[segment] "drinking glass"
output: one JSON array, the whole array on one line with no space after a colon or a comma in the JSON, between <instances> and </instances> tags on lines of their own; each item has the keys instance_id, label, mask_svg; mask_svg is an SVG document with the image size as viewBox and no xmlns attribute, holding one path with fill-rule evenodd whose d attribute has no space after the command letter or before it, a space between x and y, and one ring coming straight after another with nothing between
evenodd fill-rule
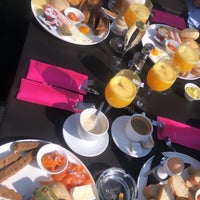
<instances>
[{"instance_id":1,"label":"drinking glass","mask_svg":"<svg viewBox=\"0 0 200 200\"><path fill-rule=\"evenodd\" d=\"M156 63L151 67L147 74L147 78L146 79L148 87L149 87L147 91L144 95L145 96L141 97L137 96L136 103L136 105L140 108L142 108L144 105L145 100L147 96L151 94L152 91L161 92L168 91L166 90L170 89L174 82L176 81L177 75L179 72L179 68L176 66L174 66L172 60L168 57L163 57Z\"/></svg>"},{"instance_id":2,"label":"drinking glass","mask_svg":"<svg viewBox=\"0 0 200 200\"><path fill-rule=\"evenodd\" d=\"M116 47L117 47L116 51L121 54L119 55L121 56L115 56L115 55L111 57L111 66L114 68L119 70L125 68L125 63L123 59L124 55L131 49L137 45L141 40L148 26L144 23L141 21L137 21L132 25L131 29L133 26L134 31L130 33L129 29L126 34L124 40L118 41L118 38L111 39L110 44L112 46L113 46L117 43Z\"/></svg>"},{"instance_id":3,"label":"drinking glass","mask_svg":"<svg viewBox=\"0 0 200 200\"><path fill-rule=\"evenodd\" d=\"M144 3L140 3L136 1L133 1L129 6L125 13L125 21L128 27L130 27L135 21L139 20L145 23L147 22L153 7L153 5L151 1L149 0L145 0Z\"/></svg>"},{"instance_id":4,"label":"drinking glass","mask_svg":"<svg viewBox=\"0 0 200 200\"><path fill-rule=\"evenodd\" d=\"M110 45L117 53L121 53L121 54L120 58L116 56L112 57L112 65L116 68L120 68L120 69L124 67L124 63L122 63L123 56L126 55L124 54L139 43L146 30L148 26L148 23L146 26L146 22L147 22L151 12L153 6L150 0L145 0L144 4L140 3L136 3L134 0L133 2L129 1L130 2L125 4L127 5L123 7L119 15L121 19L121 21L125 22L127 29L123 29L123 31L121 35L125 35L124 40L119 37L114 38L110 40ZM117 27L114 29L118 30L118 26L114 24L117 22L114 21L111 26L111 31L113 27ZM116 23L119 24L122 28L124 25L122 26L122 23ZM116 21L120 21L118 20L116 19Z\"/></svg>"},{"instance_id":5,"label":"drinking glass","mask_svg":"<svg viewBox=\"0 0 200 200\"><path fill-rule=\"evenodd\" d=\"M195 66L199 59L199 57L197 53L193 48L189 47L187 43L185 43L180 46L174 54L172 59L173 61L173 65L175 65L179 67L180 68L180 72L183 76L183 74L191 71L194 66Z\"/></svg>"},{"instance_id":6,"label":"drinking glass","mask_svg":"<svg viewBox=\"0 0 200 200\"><path fill-rule=\"evenodd\" d=\"M134 99L140 87L141 81L140 77L133 71L128 69L122 69L124 70L120 70L115 76L113 76L106 86L105 91L105 96L106 100L109 105L104 113L108 111L111 107L118 108L123 108L129 105Z\"/></svg>"}]
</instances>

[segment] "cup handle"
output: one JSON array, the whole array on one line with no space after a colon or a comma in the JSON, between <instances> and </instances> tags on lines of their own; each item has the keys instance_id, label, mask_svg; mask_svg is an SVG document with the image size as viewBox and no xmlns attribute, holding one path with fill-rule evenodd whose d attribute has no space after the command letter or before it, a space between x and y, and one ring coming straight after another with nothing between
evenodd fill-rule
<instances>
[{"instance_id":1,"label":"cup handle","mask_svg":"<svg viewBox=\"0 0 200 200\"><path fill-rule=\"evenodd\" d=\"M142 147L142 148L146 149L150 149L153 148L154 145L154 141L152 137L151 136L149 137L145 140L140 142Z\"/></svg>"}]
</instances>

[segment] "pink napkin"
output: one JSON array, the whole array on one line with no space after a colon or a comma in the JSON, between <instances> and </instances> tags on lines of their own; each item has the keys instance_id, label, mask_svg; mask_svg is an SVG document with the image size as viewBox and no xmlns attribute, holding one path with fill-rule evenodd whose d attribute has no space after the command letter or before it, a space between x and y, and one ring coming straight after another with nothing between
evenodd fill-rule
<instances>
[{"instance_id":1,"label":"pink napkin","mask_svg":"<svg viewBox=\"0 0 200 200\"><path fill-rule=\"evenodd\" d=\"M48 64L34 60L31 60L26 78L32 80L43 83L47 83L47 84L67 89L75 91L84 94L86 94L86 92L80 89L80 86L85 82L87 85L88 77L88 76L71 70Z\"/></svg>"},{"instance_id":2,"label":"pink napkin","mask_svg":"<svg viewBox=\"0 0 200 200\"><path fill-rule=\"evenodd\" d=\"M66 110L73 112L75 112L74 107L77 102L82 102L83 100L83 95L81 94L75 93L58 87L40 83L25 79L21 79L20 87L17 94L16 98L20 100L22 100L30 102L47 106L54 107Z\"/></svg>"},{"instance_id":3,"label":"pink napkin","mask_svg":"<svg viewBox=\"0 0 200 200\"><path fill-rule=\"evenodd\" d=\"M169 136L173 142L184 146L198 150L200 150L200 129L193 127L189 126L189 125L172 120L158 116L157 119L159 121L164 122L164 128L161 132L158 128L157 131L157 133L158 139L163 140L164 140L166 136Z\"/></svg>"},{"instance_id":4,"label":"pink napkin","mask_svg":"<svg viewBox=\"0 0 200 200\"><path fill-rule=\"evenodd\" d=\"M153 15L150 19L151 23L157 23L169 25L173 27L175 27L179 29L185 29L186 27L185 19L179 16L172 14L168 13L155 9L152 10Z\"/></svg>"}]
</instances>

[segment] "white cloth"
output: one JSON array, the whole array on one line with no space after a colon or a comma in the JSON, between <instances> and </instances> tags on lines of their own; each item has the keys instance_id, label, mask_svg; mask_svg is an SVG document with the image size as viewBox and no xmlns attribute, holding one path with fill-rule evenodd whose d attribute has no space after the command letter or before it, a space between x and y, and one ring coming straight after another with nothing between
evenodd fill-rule
<instances>
[{"instance_id":1,"label":"white cloth","mask_svg":"<svg viewBox=\"0 0 200 200\"><path fill-rule=\"evenodd\" d=\"M189 27L193 27L198 29L199 31L200 29L200 8L195 7L192 3L192 0L186 0L187 7L188 11L188 17L187 22Z\"/></svg>"}]
</instances>

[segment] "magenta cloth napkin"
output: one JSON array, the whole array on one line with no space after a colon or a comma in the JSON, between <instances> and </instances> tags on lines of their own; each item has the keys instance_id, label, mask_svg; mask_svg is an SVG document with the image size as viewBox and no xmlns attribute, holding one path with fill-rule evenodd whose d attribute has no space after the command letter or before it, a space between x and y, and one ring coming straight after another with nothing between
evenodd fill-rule
<instances>
[{"instance_id":1,"label":"magenta cloth napkin","mask_svg":"<svg viewBox=\"0 0 200 200\"><path fill-rule=\"evenodd\" d=\"M28 101L29 102L57 108L67 110L73 112L78 112L78 110L74 110L74 107L77 102L82 102L83 100L83 95L60 88L53 86L45 84L43 84L22 78L21 80L20 87L17 94L16 98L20 100Z\"/></svg>"},{"instance_id":2,"label":"magenta cloth napkin","mask_svg":"<svg viewBox=\"0 0 200 200\"><path fill-rule=\"evenodd\" d=\"M85 82L87 85L88 77L88 76L71 70L48 64L34 60L31 60L26 78L32 80L43 83L47 83L47 84L67 89L75 91L84 94L86 94L86 92L80 89L81 85Z\"/></svg>"},{"instance_id":3,"label":"magenta cloth napkin","mask_svg":"<svg viewBox=\"0 0 200 200\"><path fill-rule=\"evenodd\" d=\"M190 126L186 124L169 119L162 117L158 116L157 119L159 121L164 122L164 128L161 132L158 128L157 131L157 133L158 139L163 140L164 140L166 136L169 136L173 142L184 146L198 150L200 150L200 129L193 127Z\"/></svg>"},{"instance_id":4,"label":"magenta cloth napkin","mask_svg":"<svg viewBox=\"0 0 200 200\"><path fill-rule=\"evenodd\" d=\"M179 16L172 14L161 11L156 9L152 9L153 17L152 15L150 19L151 23L157 23L169 25L173 27L175 27L179 29L185 29L187 27L186 24L185 19Z\"/></svg>"}]
</instances>

